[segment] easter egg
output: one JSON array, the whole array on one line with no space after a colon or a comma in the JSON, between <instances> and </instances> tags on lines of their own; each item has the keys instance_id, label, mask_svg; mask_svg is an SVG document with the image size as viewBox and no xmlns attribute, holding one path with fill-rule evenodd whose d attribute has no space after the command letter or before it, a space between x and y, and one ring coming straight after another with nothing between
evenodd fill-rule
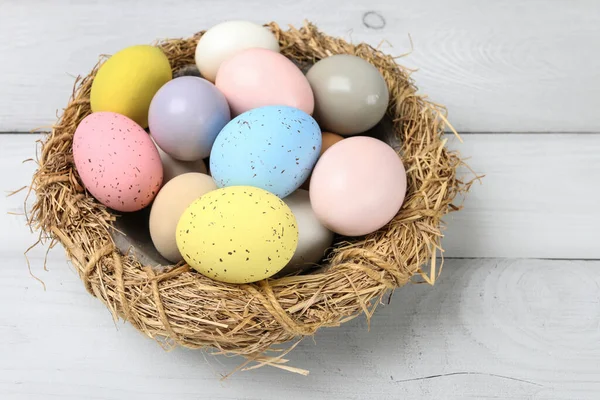
<instances>
[{"instance_id":1,"label":"easter egg","mask_svg":"<svg viewBox=\"0 0 600 400\"><path fill-rule=\"evenodd\" d=\"M136 45L124 49L116 53L105 62L99 69L92 83L90 98L92 112L107 111L119 113L128 117L144 128L148 127L148 110L151 100L160 87L172 79L172 74L169 61L164 53L158 47L147 45Z\"/></svg>"},{"instance_id":2,"label":"easter egg","mask_svg":"<svg viewBox=\"0 0 600 400\"><path fill-rule=\"evenodd\" d=\"M283 270L278 273L278 276L284 276L304 270L314 266L323 258L326 251L332 244L334 237L333 232L324 227L316 216L310 203L309 192L303 189L299 189L283 200L295 216L297 223L299 235L297 248L292 258Z\"/></svg>"},{"instance_id":3,"label":"easter egg","mask_svg":"<svg viewBox=\"0 0 600 400\"><path fill-rule=\"evenodd\" d=\"M260 188L244 186L236 186L211 191L192 203L184 212L177 226L176 238L178 247L186 262L193 268L202 274L217 281L232 283L247 283L265 279L279 272L292 258L298 242L298 231L295 217L287 205L276 196Z\"/></svg>"},{"instance_id":4,"label":"easter egg","mask_svg":"<svg viewBox=\"0 0 600 400\"><path fill-rule=\"evenodd\" d=\"M205 194L216 189L216 185L210 176L200 173L185 173L174 178L164 185L156 197L152 205L149 221L149 228L152 241L158 252L165 258L173 263L177 263L183 259L178 249L176 242L176 228L181 216L190 204Z\"/></svg>"},{"instance_id":5,"label":"easter egg","mask_svg":"<svg viewBox=\"0 0 600 400\"><path fill-rule=\"evenodd\" d=\"M348 236L358 236L370 233L384 226L397 214L404 200L407 185L406 174L402 161L392 148L380 140L364 136L355 136L336 143L323 154L313 170L310 186L310 199L314 212L321 222L332 231Z\"/></svg>"},{"instance_id":6,"label":"easter egg","mask_svg":"<svg viewBox=\"0 0 600 400\"><path fill-rule=\"evenodd\" d=\"M86 189L103 204L118 211L128 212L140 210L150 204L162 184L163 174L162 166L158 151L147 133L132 120L120 114L109 112L97 112L89 115L82 120L75 131L72 144L74 162L80 177Z\"/></svg>"},{"instance_id":7,"label":"easter egg","mask_svg":"<svg viewBox=\"0 0 600 400\"><path fill-rule=\"evenodd\" d=\"M334 133L328 132L322 132L322 144L320 153L319 157L330 147L334 144L343 139L343 137ZM307 180L303 183L301 187L302 189L309 190L310 180L310 175Z\"/></svg>"},{"instance_id":8,"label":"easter egg","mask_svg":"<svg viewBox=\"0 0 600 400\"><path fill-rule=\"evenodd\" d=\"M345 135L354 135L364 132L376 125L383 117L388 106L389 94L386 82L378 70L368 62L359 57L345 54L341 54L324 58L311 67L306 76L314 93L315 103L315 117L323 129Z\"/></svg>"},{"instance_id":9,"label":"easter egg","mask_svg":"<svg viewBox=\"0 0 600 400\"><path fill-rule=\"evenodd\" d=\"M215 85L226 97L233 115L238 115L248 110L270 105L285 105L301 109L308 114L312 114L314 106L314 99L310 85L302 72L294 63L284 56L276 52L261 48L254 48L243 50L222 63L217 74Z\"/></svg>"},{"instance_id":10,"label":"easter egg","mask_svg":"<svg viewBox=\"0 0 600 400\"><path fill-rule=\"evenodd\" d=\"M172 179L178 176L186 173L195 172L206 174L208 173L206 165L203 159L201 159L194 161L183 161L175 159L165 152L155 143L157 149L163 166L163 186Z\"/></svg>"},{"instance_id":11,"label":"easter egg","mask_svg":"<svg viewBox=\"0 0 600 400\"><path fill-rule=\"evenodd\" d=\"M328 149L333 145L343 139L343 137L334 133L328 132L323 132L322 135L322 146L320 154L321 155Z\"/></svg>"},{"instance_id":12,"label":"easter egg","mask_svg":"<svg viewBox=\"0 0 600 400\"><path fill-rule=\"evenodd\" d=\"M266 28L258 24L248 21L232 20L215 25L204 33L198 42L195 53L195 58L196 64L203 77L214 83L220 65L226 60L240 51L251 48L262 48L277 52L279 52L279 44L276 37Z\"/></svg>"},{"instance_id":13,"label":"easter egg","mask_svg":"<svg viewBox=\"0 0 600 400\"><path fill-rule=\"evenodd\" d=\"M242 185L259 187L273 193L282 198L296 190L307 178L317 160L321 146L321 132L316 122L311 116L296 108L283 106L267 106L248 111L235 118L225 126L215 141L210 158L210 167L211 173L218 187L222 187Z\"/></svg>"},{"instance_id":14,"label":"easter egg","mask_svg":"<svg viewBox=\"0 0 600 400\"><path fill-rule=\"evenodd\" d=\"M151 134L158 146L173 158L185 161L193 161L205 158L209 155L214 141L219 132L230 119L229 107L225 98L213 84L204 79L192 76L184 76L172 80L163 86L152 99L149 110L149 126Z\"/></svg>"}]
</instances>

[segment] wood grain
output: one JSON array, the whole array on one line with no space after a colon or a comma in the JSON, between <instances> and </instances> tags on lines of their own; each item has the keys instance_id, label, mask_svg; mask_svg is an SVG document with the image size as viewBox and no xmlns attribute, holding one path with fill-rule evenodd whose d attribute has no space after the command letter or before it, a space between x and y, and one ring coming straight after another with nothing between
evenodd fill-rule
<instances>
[{"instance_id":1,"label":"wood grain","mask_svg":"<svg viewBox=\"0 0 600 400\"><path fill-rule=\"evenodd\" d=\"M360 318L342 326L319 331L312 339L305 339L289 356L294 366L310 370L308 378L269 368L237 374L223 382L219 378L235 368L242 360L208 355L202 352L177 349L167 353L157 344L121 322L113 323L107 308L87 294L75 273L66 263L60 249L51 252L48 263L49 272L42 271L43 249L35 249L31 255L34 272L46 282L45 293L38 282L29 277L21 252L27 241L11 247L5 244L9 231L3 230L0 267L2 278L0 296L0 396L3 400L90 399L119 400L124 398L149 400L171 398L180 400L215 399L247 400L290 399L409 399L597 399L600 394L600 350L597 345L600 338L600 262L521 260L448 260L437 286L410 285L395 292L390 305L380 306L372 320L370 332L364 319ZM25 227L13 229L25 236Z\"/></svg>"},{"instance_id":2,"label":"wood grain","mask_svg":"<svg viewBox=\"0 0 600 400\"><path fill-rule=\"evenodd\" d=\"M216 1L164 0L53 1L35 0L24 2L0 0L0 84L0 131L26 131L53 123L56 112L66 105L75 75L88 73L100 54L110 54L128 45L151 42L158 38L186 36L227 19L248 19L258 22L277 21L283 26L289 23L299 26L305 18L314 22L325 32L357 42L364 41L376 45L385 40L381 49L391 54L400 55L411 51L410 34L415 51L398 62L420 70L413 75L422 91L435 101L448 106L453 124L461 131L478 132L600 132L600 120L595 116L600 105L600 85L597 85L600 57L593 57L593 51L600 47L600 3L592 0L565 0L545 1L499 0L485 3L475 0L442 1L376 0L356 2L330 0L325 9L321 0L256 0Z\"/></svg>"},{"instance_id":3,"label":"wood grain","mask_svg":"<svg viewBox=\"0 0 600 400\"><path fill-rule=\"evenodd\" d=\"M577 135L567 134L545 135L532 134L502 135L476 134L465 137L464 145L449 135L449 146L460 151L477 174L486 174L480 185L476 182L464 203L464 208L461 212L448 215L445 220L448 226L443 243L447 257L506 257L596 259L600 258L600 248L597 244L597 230L600 225L600 210L597 206L600 190L597 184L600 180L600 135ZM21 165L21 161L34 156L36 135L0 135L0 163L12 172L4 176L2 186L6 192L27 185L35 166L32 162ZM10 217L4 222L9 230L16 229L5 239L12 247L22 244L25 237L20 235L17 227L22 223L17 217ZM21 212L23 195L5 199L0 196L0 205L4 205L8 211ZM461 170L467 180L472 176L472 172ZM456 204L462 204L463 200L457 199Z\"/></svg>"},{"instance_id":4,"label":"wood grain","mask_svg":"<svg viewBox=\"0 0 600 400\"><path fill-rule=\"evenodd\" d=\"M473 257L519 257L600 259L600 247L597 242L600 213L598 206L600 174L600 135L572 134L541 135L537 134L491 135L466 135L463 145L452 139L449 146L458 150L478 175L485 175L480 185L476 182L464 203L464 210L446 217L448 228L444 243L448 256Z\"/></svg>"},{"instance_id":5,"label":"wood grain","mask_svg":"<svg viewBox=\"0 0 600 400\"><path fill-rule=\"evenodd\" d=\"M29 253L33 273L45 282L46 291L29 275L22 252L37 239L24 224L22 193L9 198L0 195L0 372L0 399L123 399L224 399L249 400L325 398L330 399L439 399L597 399L600 394L600 348L600 261L499 259L448 259L436 286L410 285L395 292L389 305L380 307L372 320L370 330L362 317L336 329L325 329L300 344L290 355L294 366L312 371L306 378L267 368L236 375L223 382L219 378L239 365L240 359L213 357L202 352L177 349L168 353L121 321L114 323L107 309L99 301L89 296L59 246L48 254L48 272L43 270L45 248L36 248ZM599 220L575 219L579 212L595 218L593 203L593 175L583 175L582 171L599 171L597 154L599 135L471 135L461 149L464 153L473 152L471 164L489 174L484 185L475 187L466 209L452 222L448 238L456 236L455 251L505 252L505 256L531 251L562 249L576 255L586 250L572 245L589 233L588 247L595 251L593 231ZM19 162L32 155L37 135L1 135L0 140L0 166L6 171L0 187L5 192L27 184L35 164ZM481 240L473 242L465 226L471 217ZM528 215L531 228L513 222ZM547 218L553 218L557 226L539 225ZM564 208L566 200L575 201L575 206ZM545 229L552 229L553 234L541 235ZM502 220L492 217L501 212Z\"/></svg>"},{"instance_id":6,"label":"wood grain","mask_svg":"<svg viewBox=\"0 0 600 400\"><path fill-rule=\"evenodd\" d=\"M54 123L56 112L66 105L75 75L87 73L102 53L112 53L128 45L151 42L157 38L186 36L228 18L299 25L305 17L330 34L377 45L390 54L406 54L414 42L414 52L398 62L419 70L413 75L422 93L449 107L452 124L467 134L462 145L449 135L449 146L462 152L476 173L487 175L481 184L475 184L462 212L449 216L444 246L447 257L492 257L485 259L447 259L437 286L410 285L395 292L389 305L381 305L369 326L362 317L340 327L323 330L301 343L289 356L294 366L312 371L307 378L268 368L242 373L222 382L220 376L234 369L241 361L178 348L168 353L127 324L113 321L106 307L88 294L59 246L50 252L44 272L45 248L37 247L28 254L33 273L44 281L47 291L29 275L23 253L38 237L24 225L24 193L0 198L0 392L1 400L92 399L194 400L345 399L599 399L600 391L600 261L525 259L530 258L599 259L600 136L581 132L600 133L600 121L596 116L600 107L599 60L593 50L600 47L600 3L590 0L499 0L483 3L476 0L374 0L362 2L302 0L194 1L188 0L18 1L0 0L0 132L25 131ZM4 194L28 184L36 164L20 162L33 156L38 135L0 135L0 189ZM552 132L556 134L505 134L501 132Z\"/></svg>"}]
</instances>

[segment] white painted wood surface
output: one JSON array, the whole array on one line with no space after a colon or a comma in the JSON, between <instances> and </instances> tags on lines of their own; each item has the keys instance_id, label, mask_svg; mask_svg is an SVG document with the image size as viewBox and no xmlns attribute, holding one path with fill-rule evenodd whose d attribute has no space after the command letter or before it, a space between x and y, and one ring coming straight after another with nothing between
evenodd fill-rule
<instances>
[{"instance_id":1,"label":"white painted wood surface","mask_svg":"<svg viewBox=\"0 0 600 400\"><path fill-rule=\"evenodd\" d=\"M370 333L362 317L338 329L325 329L293 350L294 366L312 371L306 378L267 368L237 375L222 383L219 378L239 365L240 360L220 357L214 359L204 353L178 349L168 353L124 323L114 324L106 307L86 293L75 272L67 263L60 246L49 254L49 272L42 271L44 248L36 248L30 255L34 273L46 282L47 292L29 276L22 253L35 239L24 224L24 216L9 214L22 212L23 196L0 197L0 372L0 396L3 400L65 398L130 399L305 399L310 398L343 399L463 399L467 398L538 399L597 399L600 392L600 261L500 259L448 259L437 286L410 285L395 292L391 304L380 308L372 320ZM581 172L600 171L599 159L595 157L600 135L468 135L463 151L479 150L471 160L476 169L485 169L489 174L484 185L475 187L465 210L450 224L450 254L498 254L508 257L526 252L531 256L567 255L587 254L597 258L594 230L598 224L598 211L594 209L594 188ZM39 135L0 135L0 167L7 173L0 187L5 192L27 184L35 165L18 163L33 154L33 145ZM567 200L576 202L568 208Z\"/></svg>"},{"instance_id":2,"label":"white painted wood surface","mask_svg":"<svg viewBox=\"0 0 600 400\"><path fill-rule=\"evenodd\" d=\"M449 147L459 150L468 160L475 173L487 175L480 183L475 183L464 203L465 208L461 212L448 215L445 220L448 226L443 244L448 257L502 257L599 259L600 255L597 230L600 225L600 210L598 206L600 174L600 135L583 134L579 135L567 134L544 135L532 134L498 135L475 134L465 136L463 145L449 135ZM0 162L19 173L6 175L2 184L8 190L28 185L34 167L33 163L19 165L20 161L35 155L35 142L41 135L0 135ZM21 246L26 237L13 232L6 240L14 246ZM20 206L20 199L6 200L10 211L16 212ZM21 222L11 218L9 226L18 226ZM462 170L466 177L472 176L471 172Z\"/></svg>"},{"instance_id":3,"label":"white painted wood surface","mask_svg":"<svg viewBox=\"0 0 600 400\"><path fill-rule=\"evenodd\" d=\"M357 42L364 41L376 45L386 39L393 47L382 45L385 51L397 56L411 50L409 33L414 41L414 53L399 62L420 69L414 76L423 93L449 108L452 122L460 131L481 132L600 132L600 120L596 117L600 104L600 57L594 56L600 47L600 3L593 0L498 0L482 2L478 0L458 0L450 2L442 0L381 0L359 1L331 0L273 0L200 1L128 0L86 1L64 0L0 0L0 131L26 131L39 126L53 124L56 111L64 107L70 94L74 75L87 73L95 63L99 54L110 54L128 45L151 42L158 38L186 36L226 19L249 19L258 22L278 21L283 27L290 23L299 26L305 18L314 22L324 31Z\"/></svg>"},{"instance_id":4,"label":"white painted wood surface","mask_svg":"<svg viewBox=\"0 0 600 400\"><path fill-rule=\"evenodd\" d=\"M45 248L36 248L30 255L34 273L46 282L47 292L29 275L22 252L37 239L23 223L23 193L0 201L0 400L90 399L230 399L234 400L301 399L600 399L600 253L599 238L600 154L600 97L600 3L592 0L497 0L485 2L474 0L374 0L361 2L302 0L195 1L187 0L26 1L0 0L0 132L26 131L53 122L56 111L66 104L75 74L86 74L101 53L112 53L127 45L152 42L155 38L187 36L224 19L239 18L299 25L305 17L332 35L375 44L387 39L383 50L398 55L410 50L409 33L414 43L414 53L399 62L420 69L413 75L422 91L449 108L452 123L461 131L482 133L464 135L464 145L451 138L449 145L462 153L476 173L487 175L481 184L475 184L462 212L447 217L446 257L467 257L475 259L447 259L437 286L411 285L395 292L390 305L382 306L372 319L370 333L362 317L336 329L323 330L301 344L290 354L294 366L311 370L307 378L268 368L238 374L223 383L219 378L237 366L240 360L177 349L168 353L126 324L113 322L105 306L87 294L59 246L49 254L49 273L42 270ZM4 135L0 135L0 191L5 193L28 184L35 164L19 162L34 155L34 142L40 135Z\"/></svg>"},{"instance_id":5,"label":"white painted wood surface","mask_svg":"<svg viewBox=\"0 0 600 400\"><path fill-rule=\"evenodd\" d=\"M532 399L597 400L600 393L600 262L521 260L448 260L437 286L410 285L395 292L390 305L381 306L373 317L370 332L363 317L338 328L319 331L314 338L305 340L290 355L294 366L311 370L308 378L269 368L235 374L223 383L220 378L238 365L241 360L221 357L214 358L199 351L176 350L166 353L155 343L121 322L114 324L108 311L99 301L88 295L76 274L67 264L60 249L51 252L47 272L42 271L43 249L35 250L31 258L35 271L47 284L47 292L28 275L20 249L5 245L13 234L26 236L26 228L11 223L12 230L2 229L0 313L0 397L4 400L93 399L185 400L212 399L250 400L359 399ZM6 218L3 214L0 219L5 227Z\"/></svg>"},{"instance_id":6,"label":"white painted wood surface","mask_svg":"<svg viewBox=\"0 0 600 400\"><path fill-rule=\"evenodd\" d=\"M448 228L444 244L449 256L472 257L518 257L600 259L599 233L600 219L600 135L590 134L499 134L464 135L464 145L452 138L450 147L458 149L476 173L486 175L480 184L475 184L464 203L465 209L447 217Z\"/></svg>"}]
</instances>

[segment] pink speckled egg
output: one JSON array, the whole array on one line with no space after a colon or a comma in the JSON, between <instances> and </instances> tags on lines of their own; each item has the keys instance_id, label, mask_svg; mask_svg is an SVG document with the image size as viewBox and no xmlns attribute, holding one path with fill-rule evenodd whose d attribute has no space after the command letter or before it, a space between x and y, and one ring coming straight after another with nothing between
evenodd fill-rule
<instances>
[{"instance_id":1,"label":"pink speckled egg","mask_svg":"<svg viewBox=\"0 0 600 400\"><path fill-rule=\"evenodd\" d=\"M299 68L291 61L279 53L263 48L251 48L239 52L221 64L216 77L215 85L225 96L230 106L231 112L235 116L251 109L272 105L281 105L295 107L311 115L314 108L314 98L310 84Z\"/></svg>"},{"instance_id":2,"label":"pink speckled egg","mask_svg":"<svg viewBox=\"0 0 600 400\"><path fill-rule=\"evenodd\" d=\"M375 231L387 224L396 214L403 203L407 187L407 179L405 169L399 156L389 145L377 139L364 136L354 136L335 143L320 158L313 171L310 183L310 200L314 213L324 226L337 233L347 236L361 236Z\"/></svg>"},{"instance_id":3,"label":"pink speckled egg","mask_svg":"<svg viewBox=\"0 0 600 400\"><path fill-rule=\"evenodd\" d=\"M134 121L120 114L109 112L95 112L83 119L76 129L73 140L73 155L76 168L86 189L101 203L117 211L128 212L140 210L150 204L161 186L163 177L163 170L159 154L149 135Z\"/></svg>"}]
</instances>

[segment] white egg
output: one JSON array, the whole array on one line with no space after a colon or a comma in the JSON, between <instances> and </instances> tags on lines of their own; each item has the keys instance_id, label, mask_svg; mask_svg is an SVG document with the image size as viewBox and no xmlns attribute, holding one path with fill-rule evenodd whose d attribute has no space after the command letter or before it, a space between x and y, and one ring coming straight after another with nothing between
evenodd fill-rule
<instances>
[{"instance_id":1,"label":"white egg","mask_svg":"<svg viewBox=\"0 0 600 400\"><path fill-rule=\"evenodd\" d=\"M208 174L206 165L202 158L196 161L183 161L175 159L161 149L152 138L155 145L158 150L163 167L163 186L169 181L175 177L186 173L193 172Z\"/></svg>"},{"instance_id":2,"label":"white egg","mask_svg":"<svg viewBox=\"0 0 600 400\"><path fill-rule=\"evenodd\" d=\"M283 199L296 218L299 232L298 245L293 257L284 269L276 275L279 277L287 275L315 266L323 257L326 251L331 245L333 241L334 234L322 225L317 218L313 211L310 203L309 192L303 189L299 189Z\"/></svg>"},{"instance_id":3,"label":"white egg","mask_svg":"<svg viewBox=\"0 0 600 400\"><path fill-rule=\"evenodd\" d=\"M195 55L196 64L202 76L211 82L215 82L216 76L221 63L241 50L252 48L263 48L278 52L280 51L278 42L275 36L267 28L255 23L247 21L234 20L224 22L214 26L204 33L197 45Z\"/></svg>"}]
</instances>

